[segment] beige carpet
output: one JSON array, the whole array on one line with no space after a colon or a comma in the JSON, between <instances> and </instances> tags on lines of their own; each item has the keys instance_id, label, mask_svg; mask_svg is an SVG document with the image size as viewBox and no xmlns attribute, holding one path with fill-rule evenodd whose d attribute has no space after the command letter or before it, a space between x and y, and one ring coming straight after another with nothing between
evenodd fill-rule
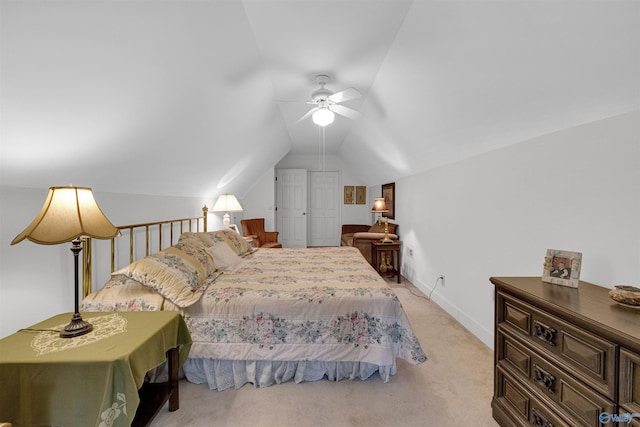
<instances>
[{"instance_id":1,"label":"beige carpet","mask_svg":"<svg viewBox=\"0 0 640 427\"><path fill-rule=\"evenodd\" d=\"M254 388L250 383L237 390L210 391L206 385L195 385L184 380L180 381L180 410L170 413L165 405L152 424L153 427L172 426L234 426L293 426L297 427L320 426L497 426L491 415L490 403L493 391L493 352L438 306L430 301L407 281L402 285L389 281L396 292L429 359L423 364L415 366L401 360L397 361L398 371L387 384L383 383L376 374L367 380L331 382L326 380L298 384L290 382L265 388ZM412 292L423 297L414 296Z\"/></svg>"}]
</instances>

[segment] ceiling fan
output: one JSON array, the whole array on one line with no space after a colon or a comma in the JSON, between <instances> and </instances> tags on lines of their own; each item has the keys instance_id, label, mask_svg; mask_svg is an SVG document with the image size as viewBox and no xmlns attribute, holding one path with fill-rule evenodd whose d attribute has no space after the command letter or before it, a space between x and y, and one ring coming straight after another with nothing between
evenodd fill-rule
<instances>
[{"instance_id":1,"label":"ceiling fan","mask_svg":"<svg viewBox=\"0 0 640 427\"><path fill-rule=\"evenodd\" d=\"M322 74L316 75L316 81L320 86L320 88L311 93L311 100L306 103L316 106L298 119L296 123L300 122L312 116L313 122L320 126L326 126L334 121L335 113L353 120L360 118L362 114L355 110L340 104L341 103L361 96L360 92L353 88L349 88L335 93L324 87L330 80L329 76Z\"/></svg>"}]
</instances>

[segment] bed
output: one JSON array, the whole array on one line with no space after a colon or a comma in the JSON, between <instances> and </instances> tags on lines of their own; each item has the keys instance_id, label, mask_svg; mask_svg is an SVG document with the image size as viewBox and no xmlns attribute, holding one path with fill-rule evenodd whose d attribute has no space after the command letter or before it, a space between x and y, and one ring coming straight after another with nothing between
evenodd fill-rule
<instances>
[{"instance_id":1,"label":"bed","mask_svg":"<svg viewBox=\"0 0 640 427\"><path fill-rule=\"evenodd\" d=\"M230 229L210 232L188 231L180 233L177 243L116 269L101 289L85 296L80 311L176 310L182 314L191 334L193 343L183 371L187 381L207 384L210 389L222 390L250 383L258 388L293 380L297 382L321 380L366 379L377 373L385 383L396 373L396 359L400 358L412 364L420 364L426 360L426 356L395 293L365 260L357 249L348 247L289 249L252 249L243 237Z\"/></svg>"}]
</instances>

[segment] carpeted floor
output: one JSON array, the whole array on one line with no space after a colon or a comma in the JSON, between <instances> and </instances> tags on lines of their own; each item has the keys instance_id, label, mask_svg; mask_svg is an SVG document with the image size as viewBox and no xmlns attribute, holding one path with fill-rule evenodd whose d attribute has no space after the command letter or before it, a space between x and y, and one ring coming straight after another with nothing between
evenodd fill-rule
<instances>
[{"instance_id":1,"label":"carpeted floor","mask_svg":"<svg viewBox=\"0 0 640 427\"><path fill-rule=\"evenodd\" d=\"M298 384L290 382L265 388L254 388L250 383L237 390L210 391L205 384L195 385L184 380L180 381L180 410L169 413L165 405L152 424L153 427L176 426L260 427L351 426L497 426L491 415L490 403L493 391L493 352L438 306L429 300L408 282L404 281L402 285L389 281L396 292L429 359L423 364L415 366L398 359L398 373L385 385L376 374L367 380L331 382L326 380Z\"/></svg>"}]
</instances>

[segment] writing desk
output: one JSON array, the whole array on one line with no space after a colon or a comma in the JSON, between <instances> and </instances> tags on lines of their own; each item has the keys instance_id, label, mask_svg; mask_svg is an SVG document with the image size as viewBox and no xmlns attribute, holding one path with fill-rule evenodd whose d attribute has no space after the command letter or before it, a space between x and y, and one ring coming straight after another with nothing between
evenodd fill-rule
<instances>
[{"instance_id":1,"label":"writing desk","mask_svg":"<svg viewBox=\"0 0 640 427\"><path fill-rule=\"evenodd\" d=\"M146 425L169 399L169 410L179 409L177 367L186 359L191 343L190 335L182 317L176 312L146 312L83 313L83 318L93 324L94 330L88 334L73 338L60 338L57 332L35 330L40 329L60 329L67 324L72 313L61 314L0 340L0 420L18 425L99 426L117 426ZM149 385L161 391L163 396L155 399L156 408L149 408L144 402L140 405L140 396L147 394L139 391L149 370L163 363L167 357L169 361L169 380L167 386Z\"/></svg>"}]
</instances>

